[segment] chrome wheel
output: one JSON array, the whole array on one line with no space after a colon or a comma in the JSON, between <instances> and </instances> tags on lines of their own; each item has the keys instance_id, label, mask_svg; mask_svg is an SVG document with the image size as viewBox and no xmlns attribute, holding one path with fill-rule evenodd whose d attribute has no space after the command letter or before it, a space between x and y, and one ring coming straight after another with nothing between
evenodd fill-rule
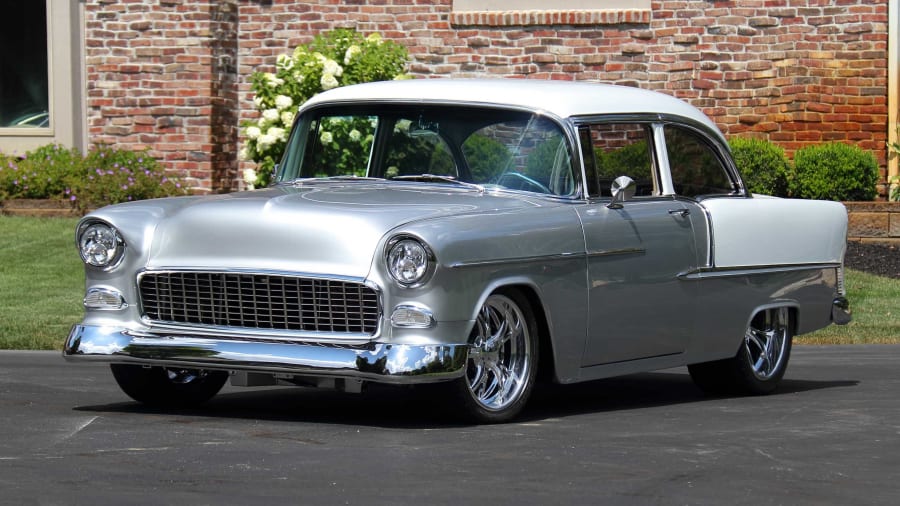
<instances>
[{"instance_id":1,"label":"chrome wheel","mask_svg":"<svg viewBox=\"0 0 900 506\"><path fill-rule=\"evenodd\" d=\"M688 369L693 380L705 392L716 394L742 393L747 394L767 394L774 391L785 373L789 359L793 336L792 315L791 311L787 306L762 310L752 318L736 355L732 358L689 365Z\"/></svg>"},{"instance_id":2,"label":"chrome wheel","mask_svg":"<svg viewBox=\"0 0 900 506\"><path fill-rule=\"evenodd\" d=\"M774 377L782 368L781 366L785 359L787 349L786 342L790 337L790 320L788 308L781 307L764 311L756 317L746 331L744 342L746 356L750 363L751 370L757 379L764 381Z\"/></svg>"},{"instance_id":3,"label":"chrome wheel","mask_svg":"<svg viewBox=\"0 0 900 506\"><path fill-rule=\"evenodd\" d=\"M462 377L442 386L457 401L453 405L456 410L455 414L470 422L485 423L500 423L509 421L516 417L527 402L536 381L539 353L537 324L528 298L516 290L506 289L490 295L479 310L470 338L471 345L469 349L465 373Z\"/></svg>"},{"instance_id":4,"label":"chrome wheel","mask_svg":"<svg viewBox=\"0 0 900 506\"><path fill-rule=\"evenodd\" d=\"M476 322L474 341L469 353L466 375L467 385L474 400L486 410L495 411L502 411L518 401L531 381L533 336L522 310L514 301L505 295L495 294L489 297L481 309Z\"/></svg>"}]
</instances>

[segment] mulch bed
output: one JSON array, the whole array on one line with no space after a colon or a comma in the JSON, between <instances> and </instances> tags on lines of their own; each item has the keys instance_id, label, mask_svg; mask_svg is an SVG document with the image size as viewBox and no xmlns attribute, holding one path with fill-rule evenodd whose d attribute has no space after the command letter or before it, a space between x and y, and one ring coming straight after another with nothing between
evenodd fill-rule
<instances>
[{"instance_id":1,"label":"mulch bed","mask_svg":"<svg viewBox=\"0 0 900 506\"><path fill-rule=\"evenodd\" d=\"M872 274L896 279L900 279L900 246L888 245L850 241L848 245L845 260L845 267L866 272Z\"/></svg>"}]
</instances>

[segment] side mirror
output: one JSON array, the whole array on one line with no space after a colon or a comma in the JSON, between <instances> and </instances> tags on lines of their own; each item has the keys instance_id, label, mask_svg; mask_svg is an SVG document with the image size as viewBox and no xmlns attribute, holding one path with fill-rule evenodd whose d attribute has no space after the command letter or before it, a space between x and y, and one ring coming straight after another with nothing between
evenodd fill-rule
<instances>
[{"instance_id":1,"label":"side mirror","mask_svg":"<svg viewBox=\"0 0 900 506\"><path fill-rule=\"evenodd\" d=\"M620 176L615 179L611 185L611 189L612 201L606 206L610 209L620 209L623 207L623 203L631 199L635 195L636 185L633 179L627 176Z\"/></svg>"}]
</instances>

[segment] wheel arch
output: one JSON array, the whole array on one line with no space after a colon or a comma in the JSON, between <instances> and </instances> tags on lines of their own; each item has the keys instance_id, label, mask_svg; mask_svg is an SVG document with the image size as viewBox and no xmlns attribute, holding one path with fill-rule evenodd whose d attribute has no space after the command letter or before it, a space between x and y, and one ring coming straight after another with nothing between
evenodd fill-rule
<instances>
[{"instance_id":1,"label":"wheel arch","mask_svg":"<svg viewBox=\"0 0 900 506\"><path fill-rule=\"evenodd\" d=\"M528 303L538 331L538 381L558 381L556 374L556 361L551 330L551 322L548 309L543 301L539 287L529 279L515 278L493 283L484 291L476 306L476 316L478 310L491 294L508 291L515 291L524 297Z\"/></svg>"},{"instance_id":2,"label":"wheel arch","mask_svg":"<svg viewBox=\"0 0 900 506\"><path fill-rule=\"evenodd\" d=\"M750 327L754 319L761 313L767 310L785 307L789 308L790 329L792 337L797 335L800 306L798 302L791 300L783 300L781 301L775 301L760 305L750 311L743 328L746 329ZM742 335L737 347L738 351L743 344L744 336Z\"/></svg>"}]
</instances>

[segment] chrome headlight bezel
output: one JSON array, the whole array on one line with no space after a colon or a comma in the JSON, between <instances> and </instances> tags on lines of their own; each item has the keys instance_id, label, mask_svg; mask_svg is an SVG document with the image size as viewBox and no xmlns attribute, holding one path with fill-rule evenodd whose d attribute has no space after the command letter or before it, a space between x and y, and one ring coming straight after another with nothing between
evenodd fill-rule
<instances>
[{"instance_id":1,"label":"chrome headlight bezel","mask_svg":"<svg viewBox=\"0 0 900 506\"><path fill-rule=\"evenodd\" d=\"M405 288L415 288L424 285L432 277L436 264L436 258L431 248L420 238L410 235L398 235L388 241L385 248L384 259L388 273L397 284Z\"/></svg>"},{"instance_id":2,"label":"chrome headlight bezel","mask_svg":"<svg viewBox=\"0 0 900 506\"><path fill-rule=\"evenodd\" d=\"M126 245L124 240L116 227L102 220L87 220L79 225L76 234L76 244L83 262L88 266L105 271L114 270L121 262L125 253Z\"/></svg>"}]
</instances>

